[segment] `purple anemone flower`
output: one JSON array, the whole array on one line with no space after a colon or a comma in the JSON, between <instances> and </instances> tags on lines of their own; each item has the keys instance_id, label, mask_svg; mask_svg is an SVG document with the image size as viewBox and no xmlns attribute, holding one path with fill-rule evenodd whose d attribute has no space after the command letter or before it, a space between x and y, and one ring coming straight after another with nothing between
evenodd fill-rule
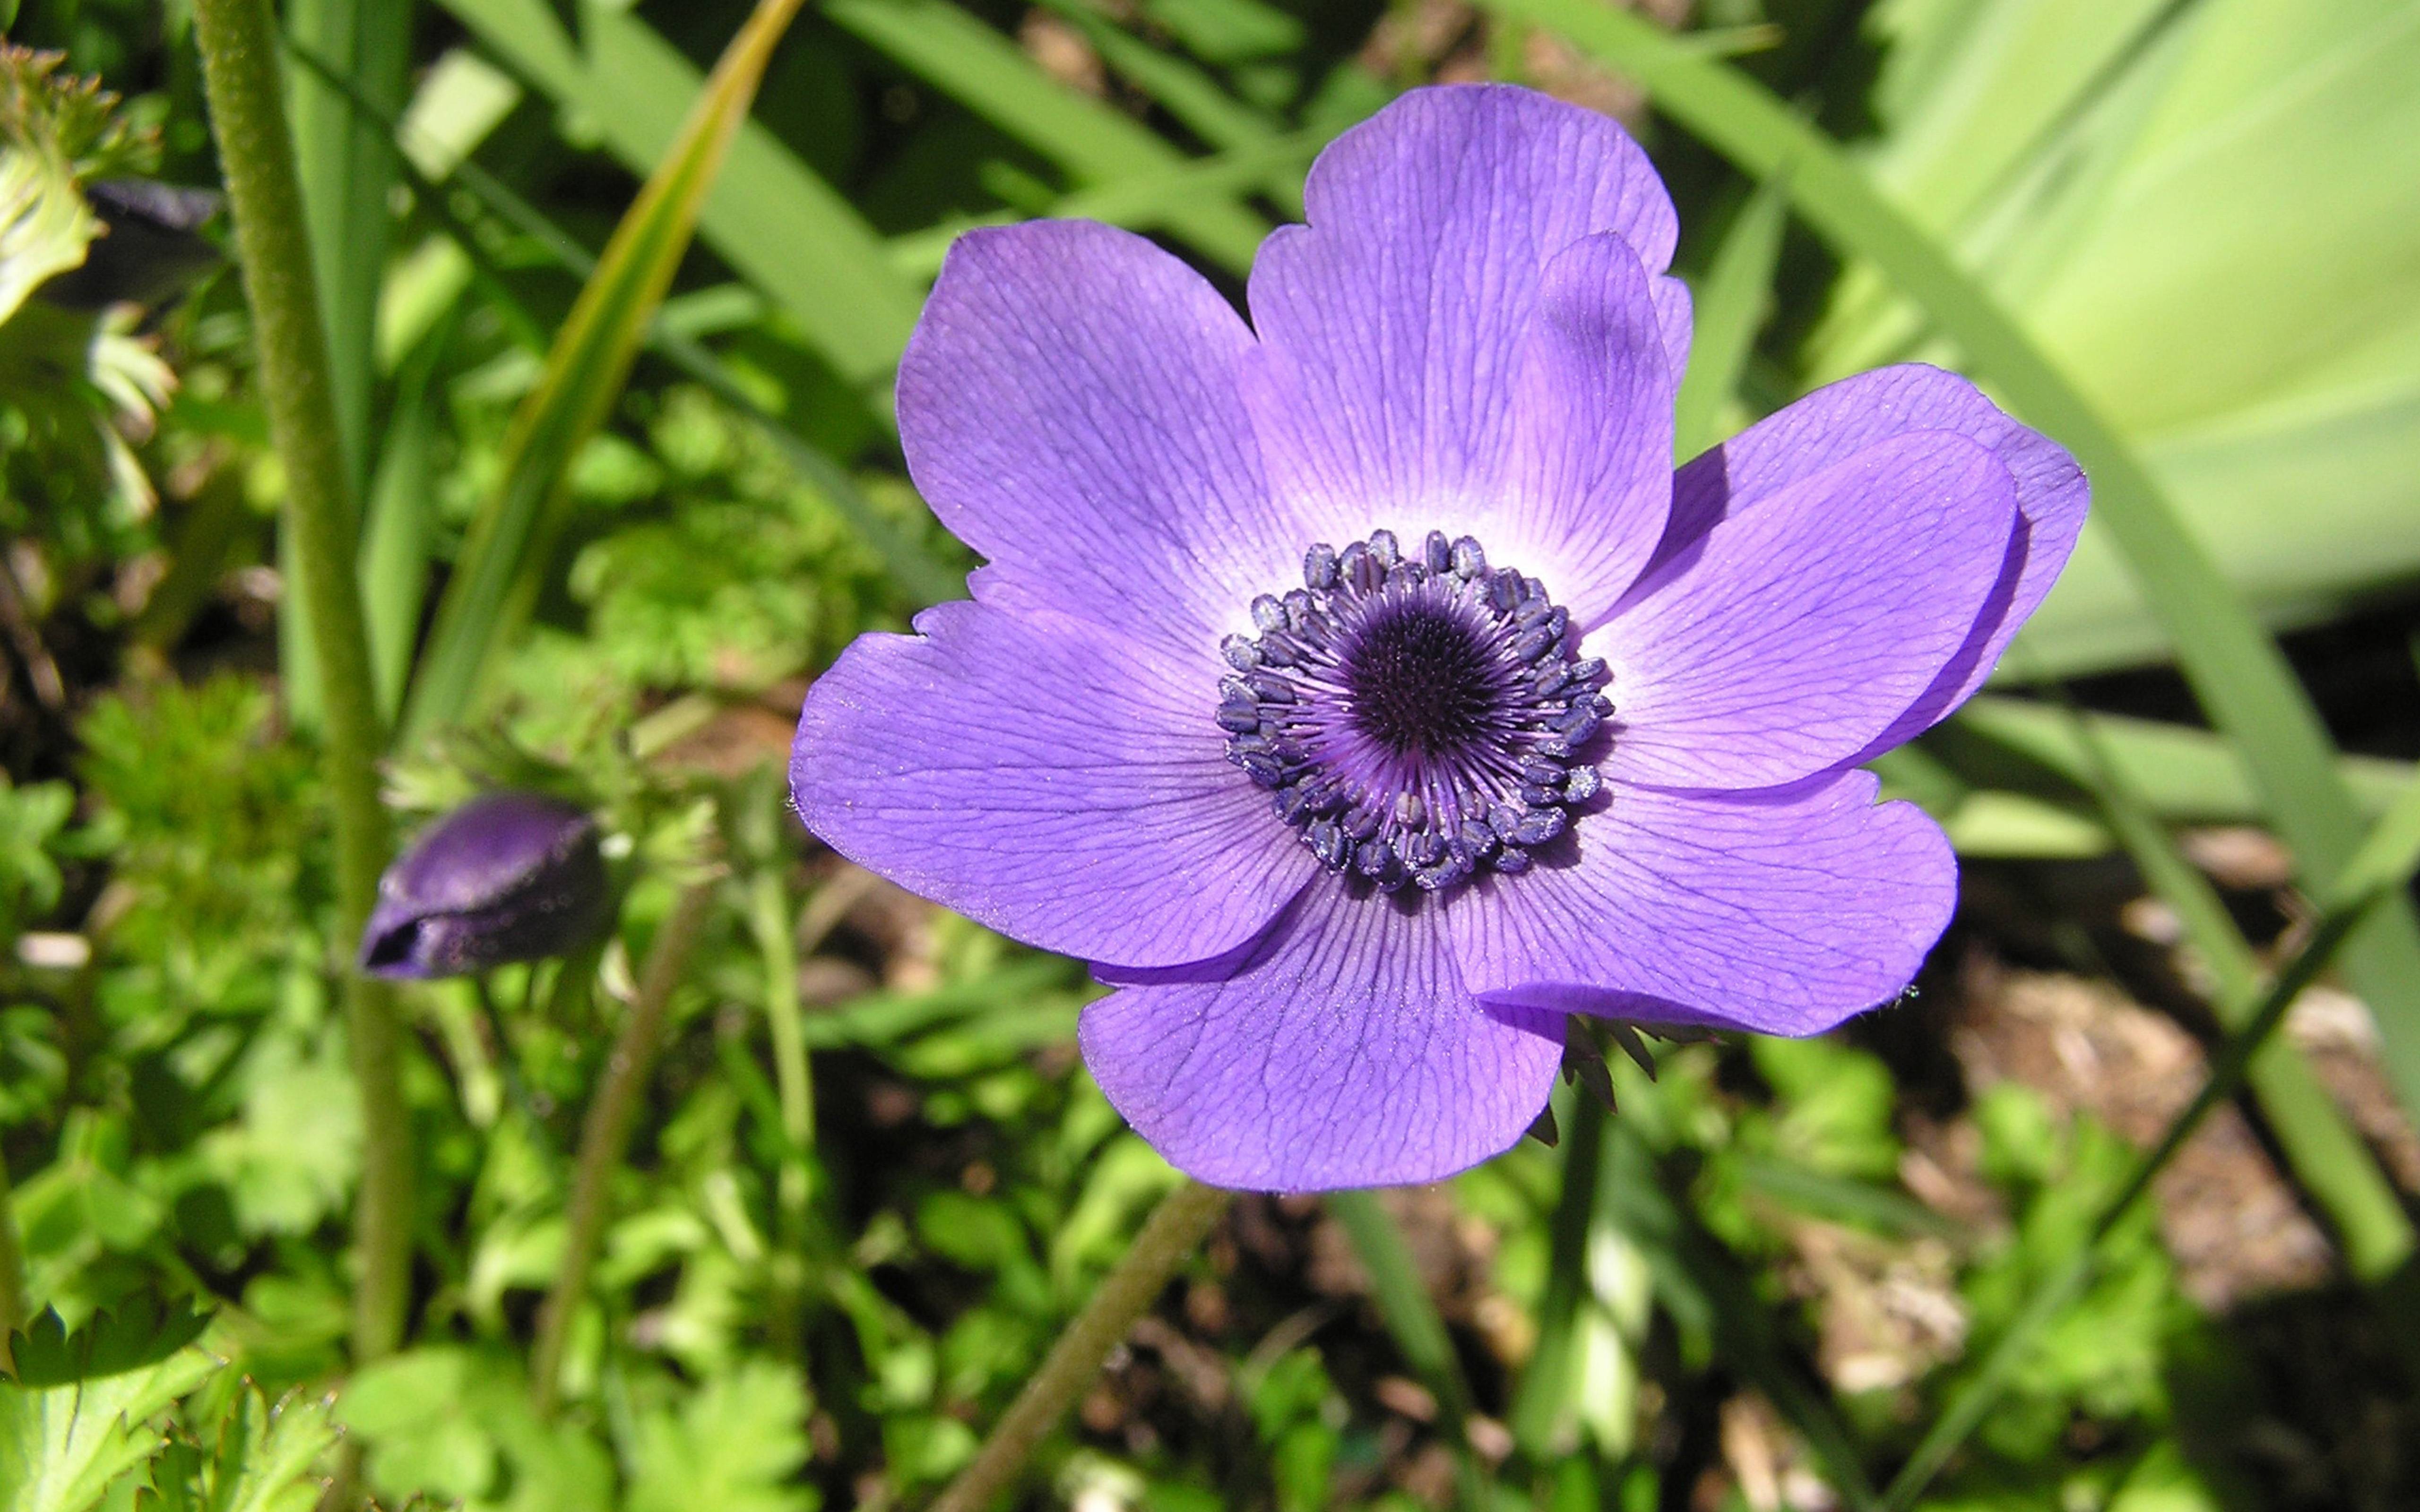
<instances>
[{"instance_id":1,"label":"purple anemone flower","mask_svg":"<svg viewBox=\"0 0 2420 1512\"><path fill-rule=\"evenodd\" d=\"M1249 281L1249 325L1189 268L1143 239L1091 223L1039 223L969 234L953 248L900 368L897 412L910 473L944 524L985 558L971 595L853 644L807 696L792 761L795 801L809 826L852 859L1012 937L1086 959L1109 993L1081 1017L1082 1055L1109 1101L1177 1167L1221 1186L1296 1191L1437 1180L1510 1147L1546 1102L1570 1012L1807 1036L1902 993L1952 912L1956 865L1940 829L1908 803L1883 803L1858 764L1934 723L1974 691L2055 579L2083 523L2087 486L2072 459L1947 372L1901 365L1832 385L1673 472L1673 393L1690 344L1689 301L1667 269L1677 218L1644 152L1610 119L1513 87L1415 90L1328 147L1309 175L1306 219L1264 242Z\"/></svg>"},{"instance_id":2,"label":"purple anemone flower","mask_svg":"<svg viewBox=\"0 0 2420 1512\"><path fill-rule=\"evenodd\" d=\"M604 923L611 891L597 823L585 810L535 792L502 791L473 798L427 827L380 878L378 900L365 928L358 959L370 975L402 979L450 977L482 972L498 965L562 954L593 939Z\"/></svg>"}]
</instances>

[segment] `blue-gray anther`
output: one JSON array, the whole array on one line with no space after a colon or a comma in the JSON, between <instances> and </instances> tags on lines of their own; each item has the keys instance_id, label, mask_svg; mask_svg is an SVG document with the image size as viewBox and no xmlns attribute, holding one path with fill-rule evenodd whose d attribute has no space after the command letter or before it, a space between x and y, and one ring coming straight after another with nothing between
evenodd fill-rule
<instances>
[{"instance_id":1,"label":"blue-gray anther","mask_svg":"<svg viewBox=\"0 0 2420 1512\"><path fill-rule=\"evenodd\" d=\"M1313 591L1324 592L1334 587L1338 578L1339 562L1337 552L1330 547L1321 542L1307 548L1304 561L1305 586Z\"/></svg>"},{"instance_id":2,"label":"blue-gray anther","mask_svg":"<svg viewBox=\"0 0 2420 1512\"><path fill-rule=\"evenodd\" d=\"M1610 681L1603 659L1575 655L1568 611L1552 601L1542 580L1490 563L1480 541L1426 530L1407 555L1394 532L1382 529L1340 548L1315 542L1303 552L1302 587L1256 597L1247 606L1255 633L1224 638L1215 720L1226 733L1228 758L1270 796L1271 810L1328 870L1382 891L1448 889L1483 868L1512 875L1532 867L1531 848L1551 842L1569 825L1572 810L1601 793L1602 776L1579 749L1599 738L1613 702L1594 690Z\"/></svg>"}]
</instances>

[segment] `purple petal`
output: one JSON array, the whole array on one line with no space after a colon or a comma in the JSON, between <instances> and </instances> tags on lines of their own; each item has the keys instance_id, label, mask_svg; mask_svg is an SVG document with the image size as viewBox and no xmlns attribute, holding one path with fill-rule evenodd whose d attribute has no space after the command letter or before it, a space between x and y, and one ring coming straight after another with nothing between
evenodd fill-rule
<instances>
[{"instance_id":1,"label":"purple petal","mask_svg":"<svg viewBox=\"0 0 2420 1512\"><path fill-rule=\"evenodd\" d=\"M1218 634L1239 626L1250 595L1293 585L1305 542L1300 529L1269 505L1236 375L1254 341L1234 310L1189 268L1140 237L1093 223L1040 222L969 233L954 244L901 363L897 398L903 447L914 481L948 529L990 561L993 590L1018 602L1046 605L1151 642L1213 685Z\"/></svg>"},{"instance_id":2,"label":"purple petal","mask_svg":"<svg viewBox=\"0 0 2420 1512\"><path fill-rule=\"evenodd\" d=\"M1331 145L1314 166L1305 191L1309 226L1281 228L1264 244L1250 278L1249 306L1267 358L1251 389L1273 492L1322 521L1330 539L1354 539L1376 524L1415 534L1435 526L1455 533L1505 478L1528 388L1520 380L1552 260L1575 241L1604 232L1620 236L1640 264L1647 286L1622 285L1645 309L1588 321L1603 327L1686 316L1686 299L1654 296L1677 233L1672 207L1644 153L1610 118L1526 90L1486 85L1415 90ZM1550 576L1559 600L1584 596L1563 563L1518 562L1525 572ZM1662 331L1664 381L1670 381L1669 350L1686 348L1686 328ZM1492 557L1511 562L1504 544L1483 540ZM1583 513L1593 500L1560 500L1561 507Z\"/></svg>"},{"instance_id":3,"label":"purple petal","mask_svg":"<svg viewBox=\"0 0 2420 1512\"><path fill-rule=\"evenodd\" d=\"M1217 688L1159 676L1114 638L1064 616L1015 616L975 604L947 603L917 617L918 636L861 636L808 692L790 767L795 801L808 826L842 854L905 887L1026 943L1094 960L1164 966L1215 956L1252 938L1317 870L1316 861L1270 813L1268 796L1227 763L1211 710Z\"/></svg>"},{"instance_id":4,"label":"purple petal","mask_svg":"<svg viewBox=\"0 0 2420 1512\"><path fill-rule=\"evenodd\" d=\"M1668 513L1675 378L1667 363L1646 273L1621 238L1605 233L1584 239L1559 254L1547 267L1538 319L1526 351L1506 485L1468 502L1458 517L1502 563L1542 574L1549 563L1565 579L1547 585L1583 625L1603 615L1634 581L1651 554Z\"/></svg>"},{"instance_id":5,"label":"purple petal","mask_svg":"<svg viewBox=\"0 0 2420 1512\"><path fill-rule=\"evenodd\" d=\"M1810 393L1682 469L1676 479L1671 518L1657 560L1676 554L1727 515L1738 515L1792 485L1893 437L1916 431L1946 431L1964 436L1994 451L2014 479L2020 521L2009 543L2001 578L1963 648L1870 749L1883 749L1911 737L1952 711L1986 681L2016 631L2045 596L2073 548L2088 509L2089 484L2072 457L2054 441L2009 418L1964 378L1927 365L1902 364L1853 377Z\"/></svg>"},{"instance_id":6,"label":"purple petal","mask_svg":"<svg viewBox=\"0 0 2420 1512\"><path fill-rule=\"evenodd\" d=\"M1583 648L1611 665L1617 734L1604 772L1617 780L1691 788L1759 788L1798 779L1854 756L1893 722L1963 646L1998 578L2014 521L2013 484L1997 455L1962 436L1918 432L1891 439L1777 490L1754 508L1727 518L1650 573Z\"/></svg>"},{"instance_id":7,"label":"purple petal","mask_svg":"<svg viewBox=\"0 0 2420 1512\"><path fill-rule=\"evenodd\" d=\"M1937 825L1908 802L1871 806L1879 783L1868 773L1854 772L1756 794L1685 794L1618 787L1570 832L1575 839L1518 877L1489 876L1450 903L1447 921L1466 982L1492 1003L1793 1035L1819 1034L1851 1014L1892 998L1910 982L1950 917L1956 899L1956 862Z\"/></svg>"},{"instance_id":8,"label":"purple petal","mask_svg":"<svg viewBox=\"0 0 2420 1512\"><path fill-rule=\"evenodd\" d=\"M1111 1103L1172 1165L1211 1184L1246 1189L1303 1191L1438 1180L1514 1144L1544 1105L1562 1053L1559 1023L1530 1011L1490 1012L1463 989L1435 908L1404 909L1387 896L1349 897L1340 887L1311 887L1264 939L1226 961L1173 972L1095 972L1119 992L1085 1009L1078 1036L1087 1064Z\"/></svg>"}]
</instances>

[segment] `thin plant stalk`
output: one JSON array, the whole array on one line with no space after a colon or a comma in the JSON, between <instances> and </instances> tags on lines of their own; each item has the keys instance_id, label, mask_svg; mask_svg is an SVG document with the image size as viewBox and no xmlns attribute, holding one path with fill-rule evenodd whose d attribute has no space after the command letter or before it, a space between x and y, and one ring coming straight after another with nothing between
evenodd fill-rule
<instances>
[{"instance_id":1,"label":"thin plant stalk","mask_svg":"<svg viewBox=\"0 0 2420 1512\"><path fill-rule=\"evenodd\" d=\"M356 520L334 404L332 375L278 69L277 34L266 0L195 0L194 28L258 352L260 383L270 431L286 473L285 518L313 635L324 722L324 766L335 821L337 942L357 939L391 851L391 827L379 797L375 764L383 743L356 575ZM348 972L345 992L365 1136L363 1178L356 1216L357 1275L352 1336L356 1360L376 1359L399 1346L409 1300L412 1156L400 1079L401 1030L393 997L382 982Z\"/></svg>"},{"instance_id":2,"label":"thin plant stalk","mask_svg":"<svg viewBox=\"0 0 2420 1512\"><path fill-rule=\"evenodd\" d=\"M798 946L795 934L796 917L778 865L760 868L751 879L749 922L764 965L766 1012L772 1048L778 1101L785 1148L777 1194L780 1211L793 1240L800 1229L810 1193L810 1170L806 1160L814 1141L814 1093L798 988Z\"/></svg>"},{"instance_id":3,"label":"thin plant stalk","mask_svg":"<svg viewBox=\"0 0 2420 1512\"><path fill-rule=\"evenodd\" d=\"M612 1049L584 1121L569 1200L564 1248L554 1280L540 1308L531 1366L532 1396L540 1413L551 1413L559 1401L561 1366L570 1327L583 1300L610 1208L611 1183L623 1160L647 1081L661 1046L671 996L706 922L715 887L711 882L686 887L658 932L628 1013Z\"/></svg>"},{"instance_id":4,"label":"thin plant stalk","mask_svg":"<svg viewBox=\"0 0 2420 1512\"><path fill-rule=\"evenodd\" d=\"M928 1512L984 1512L1006 1492L1033 1451L1095 1378L1108 1355L1158 1296L1179 1263L1202 1242L1231 1202L1233 1194L1188 1180L1160 1201L1127 1252L1068 1326L969 1465L928 1508Z\"/></svg>"},{"instance_id":5,"label":"thin plant stalk","mask_svg":"<svg viewBox=\"0 0 2420 1512\"><path fill-rule=\"evenodd\" d=\"M14 1368L8 1335L25 1322L25 1303L22 1257L14 1220L11 1190L4 1158L0 1160L0 1369Z\"/></svg>"}]
</instances>

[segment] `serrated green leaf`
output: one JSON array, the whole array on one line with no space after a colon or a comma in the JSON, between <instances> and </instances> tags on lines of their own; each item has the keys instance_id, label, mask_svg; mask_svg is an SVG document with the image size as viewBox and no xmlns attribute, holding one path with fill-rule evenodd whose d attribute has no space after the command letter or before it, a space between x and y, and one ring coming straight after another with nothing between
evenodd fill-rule
<instances>
[{"instance_id":1,"label":"serrated green leaf","mask_svg":"<svg viewBox=\"0 0 2420 1512\"><path fill-rule=\"evenodd\" d=\"M14 1512L89 1512L119 1476L157 1453L166 1440L148 1421L221 1366L199 1350L188 1349L134 1370L99 1380L42 1389L0 1385L0 1504Z\"/></svg>"},{"instance_id":2,"label":"serrated green leaf","mask_svg":"<svg viewBox=\"0 0 2420 1512\"><path fill-rule=\"evenodd\" d=\"M31 1390L68 1385L124 1374L156 1365L200 1337L212 1314L195 1307L189 1299L167 1302L148 1293L135 1293L113 1310L101 1312L74 1330L69 1330L55 1309L49 1309L8 1338L9 1374L17 1385Z\"/></svg>"},{"instance_id":3,"label":"serrated green leaf","mask_svg":"<svg viewBox=\"0 0 2420 1512\"><path fill-rule=\"evenodd\" d=\"M807 1396L793 1372L762 1360L744 1362L732 1373L710 1380L675 1407L654 1412L640 1422L633 1446L635 1468L626 1506L628 1512L684 1512L706 1506L728 1512L809 1512L820 1498L794 1479L807 1458Z\"/></svg>"}]
</instances>

